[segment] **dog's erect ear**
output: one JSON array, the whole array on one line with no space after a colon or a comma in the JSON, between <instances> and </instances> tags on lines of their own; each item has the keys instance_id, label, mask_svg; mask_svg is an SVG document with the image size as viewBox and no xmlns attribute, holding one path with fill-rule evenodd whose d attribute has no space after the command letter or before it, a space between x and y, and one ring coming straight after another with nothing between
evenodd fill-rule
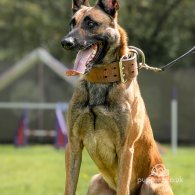
<instances>
[{"instance_id":1,"label":"dog's erect ear","mask_svg":"<svg viewBox=\"0 0 195 195\"><path fill-rule=\"evenodd\" d=\"M73 0L72 3L72 9L73 13L77 12L81 7L82 5L89 6L89 4L88 0Z\"/></svg>"},{"instance_id":2,"label":"dog's erect ear","mask_svg":"<svg viewBox=\"0 0 195 195\"><path fill-rule=\"evenodd\" d=\"M119 8L119 4L117 0L98 0L96 4L98 6L105 11L105 12L113 17L115 17L116 13L116 12Z\"/></svg>"}]
</instances>

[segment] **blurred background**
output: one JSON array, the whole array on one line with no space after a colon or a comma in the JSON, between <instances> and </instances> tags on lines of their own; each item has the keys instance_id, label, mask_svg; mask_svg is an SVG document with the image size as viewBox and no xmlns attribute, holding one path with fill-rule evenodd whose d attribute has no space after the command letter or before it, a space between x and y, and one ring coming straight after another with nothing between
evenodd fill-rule
<instances>
[{"instance_id":1,"label":"blurred background","mask_svg":"<svg viewBox=\"0 0 195 195\"><path fill-rule=\"evenodd\" d=\"M27 59L26 65L21 66L20 70L13 68L15 64L19 62L27 55L38 48L44 48L48 53L68 67L72 67L74 61L75 53L68 51L64 51L60 44L60 40L69 31L69 21L71 17L71 1L60 0L56 1L46 0L42 1L34 0L22 0L18 1L6 0L0 0L0 67L0 102L68 102L73 92L73 86L64 77L57 74L42 61L38 61L34 60L29 66L27 62L31 59ZM195 42L195 2L192 0L166 0L158 2L153 0L144 0L138 1L120 1L119 22L126 30L129 38L129 44L139 47L145 52L147 63L153 66L160 66L165 64L174 59L192 47ZM155 135L158 140L162 142L170 142L170 104L173 88L177 89L177 95L179 102L179 142L187 144L191 144L195 143L194 123L195 111L195 74L195 56L191 55L178 63L169 71L159 74L143 71L140 72L139 79L141 89L152 123ZM8 142L12 141L19 117L20 117L23 109L0 109L0 142ZM29 111L30 123L31 128L44 129L53 129L54 111L37 110ZM5 74L12 70L12 74ZM51 64L55 68L55 64Z\"/></svg>"},{"instance_id":2,"label":"blurred background","mask_svg":"<svg viewBox=\"0 0 195 195\"><path fill-rule=\"evenodd\" d=\"M72 95L76 81L65 77L64 71L74 63L75 53L63 50L60 43L61 38L69 31L69 21L72 15L71 10L71 0L60 0L56 1L48 0L0 0L0 145L0 195L24 194L28 192L28 194L62 194L64 178L62 170L64 165L61 151L54 151L50 146L30 148L26 148L22 150L15 150L12 146L20 129L28 129L28 143L45 144L56 144L57 129L63 130L65 123L56 112L66 113L67 105ZM171 70L158 74L141 70L138 78L141 90L151 122L156 140L161 144L162 152L167 153L164 158L176 178L180 177L185 178L188 174L187 181L182 185L173 184L176 194L193 194L194 190L190 187L194 185L195 178L193 174L195 160L194 156L195 130L195 53L175 65ZM164 65L184 53L195 45L195 0L165 0L161 1L149 0L120 0L119 23L128 32L129 44L140 48L145 52L147 64L158 67ZM172 155L169 145L171 141L171 106L173 101L177 101L178 109L176 113L178 117L176 140L180 147L176 156ZM91 167L92 162L86 157L86 168L81 177L86 184L80 183L78 194L85 194L87 183L91 175L96 169ZM37 159L42 159L44 164L51 163L48 169L42 169L42 164L37 164ZM39 177L40 189L36 187L36 182L32 184L36 177ZM48 180L47 173L53 171L56 175ZM30 171L28 164L34 165L35 171ZM48 152L57 161L51 161L50 156L45 156ZM30 175L34 175L31 180L25 179ZM24 166L28 176L22 173ZM30 157L24 162L24 156ZM15 169L18 174L12 176ZM54 186L44 184L52 182ZM91 5L96 1L91 0ZM22 145L27 143L25 139ZM57 179L61 182L56 184ZM18 193L14 192L17 188ZM15 163L10 165L11 161Z\"/></svg>"}]
</instances>

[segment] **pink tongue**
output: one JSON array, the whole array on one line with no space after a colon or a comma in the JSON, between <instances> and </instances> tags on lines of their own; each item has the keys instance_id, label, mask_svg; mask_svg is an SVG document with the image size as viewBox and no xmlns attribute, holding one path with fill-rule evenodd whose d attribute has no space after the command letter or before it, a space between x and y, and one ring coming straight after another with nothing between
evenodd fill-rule
<instances>
[{"instance_id":1,"label":"pink tongue","mask_svg":"<svg viewBox=\"0 0 195 195\"><path fill-rule=\"evenodd\" d=\"M66 75L69 76L74 76L79 74L83 74L85 73L86 65L88 61L92 55L94 51L93 47L89 47L91 48L79 51L76 57L76 59L74 65L73 70L70 70L66 72Z\"/></svg>"}]
</instances>

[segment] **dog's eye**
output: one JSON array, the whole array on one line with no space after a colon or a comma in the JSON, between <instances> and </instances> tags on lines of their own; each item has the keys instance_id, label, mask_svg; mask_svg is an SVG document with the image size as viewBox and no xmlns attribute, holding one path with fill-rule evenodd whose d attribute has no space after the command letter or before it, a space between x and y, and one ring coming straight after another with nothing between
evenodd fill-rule
<instances>
[{"instance_id":1,"label":"dog's eye","mask_svg":"<svg viewBox=\"0 0 195 195\"><path fill-rule=\"evenodd\" d=\"M93 28L95 25L96 24L92 21L88 21L88 23L87 24L89 28Z\"/></svg>"},{"instance_id":2,"label":"dog's eye","mask_svg":"<svg viewBox=\"0 0 195 195\"><path fill-rule=\"evenodd\" d=\"M83 24L82 22L82 27L85 29L92 30L99 25L99 23L93 20L91 17L87 16L84 18Z\"/></svg>"},{"instance_id":3,"label":"dog's eye","mask_svg":"<svg viewBox=\"0 0 195 195\"><path fill-rule=\"evenodd\" d=\"M84 19L84 23L85 27L89 27L87 28L92 29L97 26L98 26L98 23L93 20L88 16L87 15Z\"/></svg>"}]
</instances>

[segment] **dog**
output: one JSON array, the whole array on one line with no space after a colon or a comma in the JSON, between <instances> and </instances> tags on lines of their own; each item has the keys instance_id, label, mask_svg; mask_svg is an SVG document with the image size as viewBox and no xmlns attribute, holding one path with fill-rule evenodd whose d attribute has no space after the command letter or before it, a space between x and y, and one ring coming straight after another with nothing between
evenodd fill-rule
<instances>
[{"instance_id":1,"label":"dog","mask_svg":"<svg viewBox=\"0 0 195 195\"><path fill-rule=\"evenodd\" d=\"M119 4L117 0L98 0L92 8L87 0L73 0L72 5L73 16L70 22L70 31L61 41L63 48L70 50L78 50L73 70L66 72L70 76L81 75L70 103L67 115L68 133L68 138L69 142L66 148L65 156L66 164L66 180L65 195L75 195L77 186L82 158L82 151L84 146L99 169L100 173L94 176L89 185L87 195L173 195L170 184L168 172L164 166L154 139L149 119L145 107L144 102L141 96L137 80L138 69L137 60L134 54L125 58L129 52L127 37L125 30L117 24Z\"/></svg>"}]
</instances>

